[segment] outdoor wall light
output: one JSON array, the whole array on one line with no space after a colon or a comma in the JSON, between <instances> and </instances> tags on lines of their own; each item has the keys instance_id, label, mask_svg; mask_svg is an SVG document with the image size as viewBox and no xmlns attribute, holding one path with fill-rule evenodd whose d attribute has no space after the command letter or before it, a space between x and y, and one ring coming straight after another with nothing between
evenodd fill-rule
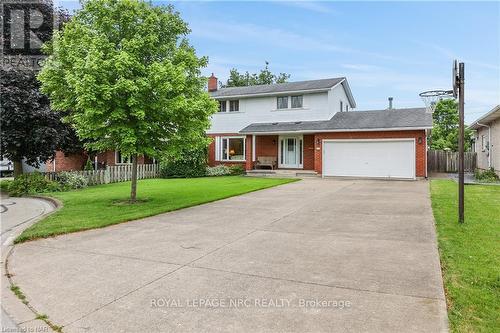
<instances>
[{"instance_id":1,"label":"outdoor wall light","mask_svg":"<svg viewBox=\"0 0 500 333\"><path fill-rule=\"evenodd\" d=\"M319 138L316 140L317 145L320 145L320 141L321 142Z\"/></svg>"},{"instance_id":2,"label":"outdoor wall light","mask_svg":"<svg viewBox=\"0 0 500 333\"><path fill-rule=\"evenodd\" d=\"M422 137L418 137L418 144L422 144L423 140Z\"/></svg>"}]
</instances>

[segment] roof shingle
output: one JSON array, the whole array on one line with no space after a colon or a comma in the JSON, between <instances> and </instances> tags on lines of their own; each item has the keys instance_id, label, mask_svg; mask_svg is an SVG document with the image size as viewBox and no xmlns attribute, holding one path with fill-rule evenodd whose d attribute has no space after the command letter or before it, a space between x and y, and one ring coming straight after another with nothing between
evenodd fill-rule
<instances>
[{"instance_id":1,"label":"roof shingle","mask_svg":"<svg viewBox=\"0 0 500 333\"><path fill-rule=\"evenodd\" d=\"M380 110L364 111L338 112L329 120L321 121L286 122L264 123L253 123L241 130L240 133L268 133L291 132L302 132L341 131L384 129L405 128L432 128L432 114L428 113L425 108L407 108L403 109Z\"/></svg>"},{"instance_id":2,"label":"roof shingle","mask_svg":"<svg viewBox=\"0 0 500 333\"><path fill-rule=\"evenodd\" d=\"M278 93L292 91L300 91L324 89L328 89L336 85L346 78L341 77L339 78L334 78L315 80L291 82L276 84L236 87L222 88L216 91L210 93L212 97L216 98L219 97L226 97L247 95L251 95L271 93Z\"/></svg>"}]
</instances>

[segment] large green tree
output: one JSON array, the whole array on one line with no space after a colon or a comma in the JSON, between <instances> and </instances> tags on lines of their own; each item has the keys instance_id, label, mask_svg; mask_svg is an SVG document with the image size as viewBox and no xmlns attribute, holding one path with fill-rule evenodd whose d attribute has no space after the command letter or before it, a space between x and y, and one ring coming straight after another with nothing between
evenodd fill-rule
<instances>
[{"instance_id":1,"label":"large green tree","mask_svg":"<svg viewBox=\"0 0 500 333\"><path fill-rule=\"evenodd\" d=\"M273 74L269 69L269 64L266 60L265 68L261 69L259 73L252 73L252 74L247 71L243 74L239 72L236 68L230 69L230 75L226 83L221 86L224 87L231 87L246 86L266 84L285 83L290 78L290 74L285 73Z\"/></svg>"},{"instance_id":2,"label":"large green tree","mask_svg":"<svg viewBox=\"0 0 500 333\"><path fill-rule=\"evenodd\" d=\"M62 122L63 114L54 112L50 109L48 98L38 90L40 85L36 78L38 68L36 64L30 65L29 56L18 55L10 60L6 58L0 70L0 115L1 121L0 142L0 155L14 162L14 175L17 176L23 173L22 161L36 168L54 156L56 150L62 150L66 153L73 153L81 151L82 147L78 140L72 127ZM58 7L53 7L53 0L43 0L35 3L37 11L43 14L43 19L51 23L40 25L32 34L42 41L49 41L53 33L53 23L49 21L53 18L60 28L70 17L67 11ZM12 35L15 31L10 30L15 20L22 20L25 14L33 10L33 2L21 2L14 5L16 10L5 15L5 29L4 33L5 41L14 49L22 49L23 45L16 45ZM29 54L36 54L40 52L39 47L30 45Z\"/></svg>"},{"instance_id":3,"label":"large green tree","mask_svg":"<svg viewBox=\"0 0 500 333\"><path fill-rule=\"evenodd\" d=\"M458 104L456 100L452 99L439 101L433 114L433 126L431 136L430 148L434 150L445 150L458 151L458 146L459 118L458 111ZM471 139L472 131L466 128L465 133L464 148L467 152L471 147Z\"/></svg>"},{"instance_id":4,"label":"large green tree","mask_svg":"<svg viewBox=\"0 0 500 333\"><path fill-rule=\"evenodd\" d=\"M61 121L65 113L56 113L50 109L48 98L39 91L39 84L33 70L11 68L7 70L0 68L0 115L1 121L0 144L0 155L14 162L14 175L17 176L23 173L22 164L23 159L27 164L36 167L48 160L53 158L56 150L61 150L67 153L74 153L82 151L82 147L72 126Z\"/></svg>"},{"instance_id":5,"label":"large green tree","mask_svg":"<svg viewBox=\"0 0 500 333\"><path fill-rule=\"evenodd\" d=\"M86 147L96 152L115 148L132 159L131 201L136 201L137 176L137 156L142 154L157 157L161 151L175 150L181 145L207 144L205 133L210 124L209 118L217 109L216 104L205 91L206 78L202 76L199 69L207 65L206 57L198 57L186 38L189 30L187 25L174 10L172 6L153 6L148 2L136 0L87 0L82 3L82 7L46 47L49 56L39 76L43 92L47 93L55 110L73 110L67 120L73 123L80 138L86 140Z\"/></svg>"}]
</instances>

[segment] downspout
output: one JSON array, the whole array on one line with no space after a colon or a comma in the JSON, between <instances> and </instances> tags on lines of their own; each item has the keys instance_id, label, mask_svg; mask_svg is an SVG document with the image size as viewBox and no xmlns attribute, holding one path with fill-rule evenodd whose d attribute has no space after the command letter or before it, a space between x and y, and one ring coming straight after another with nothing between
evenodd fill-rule
<instances>
[{"instance_id":1,"label":"downspout","mask_svg":"<svg viewBox=\"0 0 500 333\"><path fill-rule=\"evenodd\" d=\"M488 129L488 165L488 169L492 168L491 167L491 127L488 125L482 124L478 122L476 124L480 126L487 127Z\"/></svg>"},{"instance_id":2,"label":"downspout","mask_svg":"<svg viewBox=\"0 0 500 333\"><path fill-rule=\"evenodd\" d=\"M428 140L427 140L430 135L430 130L426 129L425 132L425 143L424 141L425 147L425 179L428 179L428 144Z\"/></svg>"}]
</instances>

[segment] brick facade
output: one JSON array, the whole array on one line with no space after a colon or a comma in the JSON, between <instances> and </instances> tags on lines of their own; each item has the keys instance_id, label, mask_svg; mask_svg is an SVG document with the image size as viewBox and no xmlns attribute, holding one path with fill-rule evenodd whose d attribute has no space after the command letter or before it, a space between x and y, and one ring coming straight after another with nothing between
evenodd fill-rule
<instances>
[{"instance_id":1,"label":"brick facade","mask_svg":"<svg viewBox=\"0 0 500 333\"><path fill-rule=\"evenodd\" d=\"M78 154L71 154L65 155L62 151L57 151L56 154L55 159L50 161L46 162L46 171L49 172L70 171L74 171L83 170L85 164L88 158L86 153Z\"/></svg>"},{"instance_id":2,"label":"brick facade","mask_svg":"<svg viewBox=\"0 0 500 333\"><path fill-rule=\"evenodd\" d=\"M55 161L55 169L54 166L54 162L49 160L46 164L46 169L48 172L73 171L78 171L83 169L89 157L87 153L83 152L80 154L73 154L65 155L62 151L57 151ZM112 166L116 165L116 154L114 150L110 150L98 154L97 157L99 168L103 168L106 166ZM138 156L138 164L150 164L154 162L151 158L144 156ZM91 162L95 162L92 156L91 158Z\"/></svg>"},{"instance_id":3,"label":"brick facade","mask_svg":"<svg viewBox=\"0 0 500 333\"><path fill-rule=\"evenodd\" d=\"M322 140L327 139L379 139L402 138L415 138L416 166L416 177L426 177L426 167L427 149L426 134L425 130L412 130L410 131L381 131L359 132L340 132L309 134L303 136L303 170L315 170L318 174L322 174ZM255 151L256 157L261 156L276 156L278 159L278 135L257 135L255 139L256 146ZM254 163L252 160L252 135L246 135L246 162L229 162L215 161L215 142L210 143L208 160L210 167L219 164L232 165L237 164L244 165L247 170L254 169ZM215 136L242 136L237 133L224 133L222 134L211 134L210 137L215 138Z\"/></svg>"},{"instance_id":4,"label":"brick facade","mask_svg":"<svg viewBox=\"0 0 500 333\"><path fill-rule=\"evenodd\" d=\"M314 143L314 135L304 135L303 138L303 169L306 170L314 170L314 148L315 150Z\"/></svg>"}]
</instances>

